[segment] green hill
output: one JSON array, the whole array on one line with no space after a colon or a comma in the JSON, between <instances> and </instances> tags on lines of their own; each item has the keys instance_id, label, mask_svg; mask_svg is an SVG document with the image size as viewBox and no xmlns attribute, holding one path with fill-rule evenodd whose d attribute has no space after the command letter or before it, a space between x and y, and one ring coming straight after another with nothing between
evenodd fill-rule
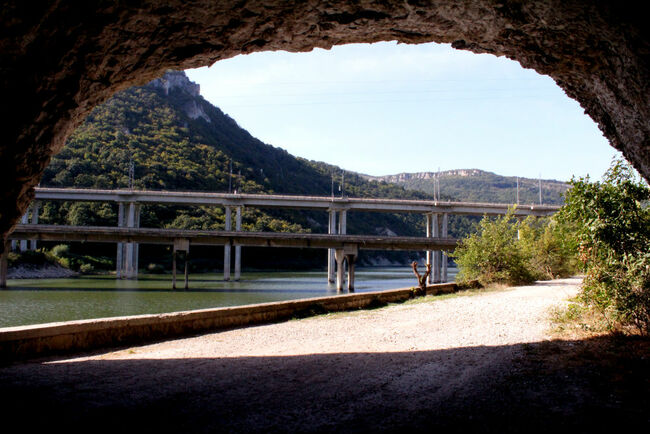
<instances>
[{"instance_id":1,"label":"green hill","mask_svg":"<svg viewBox=\"0 0 650 434\"><path fill-rule=\"evenodd\" d=\"M507 177L476 169L462 169L438 172L404 173L379 177L368 177L368 179L383 181L395 184L410 190L424 192L434 196L435 189L439 188L441 194L459 201L509 203L515 203L517 198L517 177ZM541 182L541 188L542 204L563 204L563 195L570 186L566 183L554 180L542 180L519 177L519 204L539 204Z\"/></svg>"},{"instance_id":2,"label":"green hill","mask_svg":"<svg viewBox=\"0 0 650 434\"><path fill-rule=\"evenodd\" d=\"M238 126L235 121L200 96L199 86L189 81L184 73L169 71L163 77L143 86L126 89L96 108L70 138L62 152L53 158L42 179L41 186L115 189L132 187L136 189L261 193L331 195L333 175L337 193L342 171L339 167L295 157L284 150L263 143ZM193 229L224 229L224 214L222 208L198 207L142 206L141 226ZM327 232L327 213L282 210L244 209L242 229L260 231ZM44 223L90 225L116 225L118 208L113 204L83 203L65 204L47 203L43 208L40 221ZM348 233L371 234L389 231L403 235L418 235L424 232L424 218L407 215L350 213L348 220ZM349 196L366 197L429 198L427 194L406 189L389 183L370 181L353 172L345 172L344 193ZM248 264L264 267L250 254ZM317 252L312 254L322 258L323 252Z\"/></svg>"}]
</instances>

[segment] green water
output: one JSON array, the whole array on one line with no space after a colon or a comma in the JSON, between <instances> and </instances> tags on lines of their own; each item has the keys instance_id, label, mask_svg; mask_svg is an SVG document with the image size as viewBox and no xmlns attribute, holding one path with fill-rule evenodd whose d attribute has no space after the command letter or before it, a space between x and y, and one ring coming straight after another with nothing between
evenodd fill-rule
<instances>
[{"instance_id":1,"label":"green water","mask_svg":"<svg viewBox=\"0 0 650 434\"><path fill-rule=\"evenodd\" d=\"M89 276L61 279L21 279L9 280L7 290L0 291L0 327L4 327L82 319L168 312L248 304L334 295L338 294L335 287L326 281L326 273L322 271L304 272L245 272L239 282L223 282L221 274L202 274L190 275L190 290L171 290L171 275L140 275L137 280L118 280L111 276ZM415 286L415 279L409 267L394 268L361 268L356 271L355 292L365 292ZM453 280L456 270L449 269L449 280ZM183 286L182 274L178 283Z\"/></svg>"}]
</instances>

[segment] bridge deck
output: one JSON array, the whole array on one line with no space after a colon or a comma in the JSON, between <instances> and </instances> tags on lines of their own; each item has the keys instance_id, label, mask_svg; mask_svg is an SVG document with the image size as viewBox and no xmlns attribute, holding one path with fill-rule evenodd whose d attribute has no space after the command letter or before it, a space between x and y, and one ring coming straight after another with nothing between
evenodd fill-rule
<instances>
[{"instance_id":1,"label":"bridge deck","mask_svg":"<svg viewBox=\"0 0 650 434\"><path fill-rule=\"evenodd\" d=\"M457 240L453 238L396 237L357 235L339 235L300 233L238 232L232 231L204 231L169 229L69 226L41 225L17 225L14 231L8 238L18 240L65 241L159 244L173 244L175 240L189 240L191 245L224 245L228 244L246 246L317 248L344 248L344 246L355 246L360 249L383 250L453 250L457 244Z\"/></svg>"},{"instance_id":2,"label":"bridge deck","mask_svg":"<svg viewBox=\"0 0 650 434\"><path fill-rule=\"evenodd\" d=\"M504 215L513 204L505 204L424 200L389 199L379 198L342 198L326 196L304 196L199 192L187 192L127 190L72 189L66 188L36 188L35 200L82 201L99 201L130 202L175 205L230 206L244 206L260 208L282 208L324 210L337 210L379 212L412 213L446 213L466 215ZM558 210L560 206L550 205L518 205L514 213L518 216L550 216Z\"/></svg>"}]
</instances>

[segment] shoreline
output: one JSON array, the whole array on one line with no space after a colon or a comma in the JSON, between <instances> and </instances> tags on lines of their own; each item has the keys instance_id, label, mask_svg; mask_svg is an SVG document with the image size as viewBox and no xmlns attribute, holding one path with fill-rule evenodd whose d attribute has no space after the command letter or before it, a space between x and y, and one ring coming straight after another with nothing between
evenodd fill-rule
<instances>
[{"instance_id":1,"label":"shoreline","mask_svg":"<svg viewBox=\"0 0 650 434\"><path fill-rule=\"evenodd\" d=\"M43 266L26 265L24 264L8 268L7 279L37 279L60 278L68 278L80 276L80 273L74 271L63 267L57 264L50 264Z\"/></svg>"}]
</instances>

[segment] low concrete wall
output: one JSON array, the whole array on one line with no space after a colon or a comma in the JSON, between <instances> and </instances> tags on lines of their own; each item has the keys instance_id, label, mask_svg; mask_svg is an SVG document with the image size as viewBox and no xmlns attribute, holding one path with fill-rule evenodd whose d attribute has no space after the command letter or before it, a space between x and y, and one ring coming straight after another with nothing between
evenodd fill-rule
<instances>
[{"instance_id":1,"label":"low concrete wall","mask_svg":"<svg viewBox=\"0 0 650 434\"><path fill-rule=\"evenodd\" d=\"M85 351L94 349L146 343L166 339L251 325L276 322L296 317L304 317L322 313L367 308L406 300L415 296L411 288L363 293L342 294L334 296L250 305L148 315L94 319L5 328L0 328L0 361L7 362L31 357ZM458 288L454 282L427 286L427 295L454 292Z\"/></svg>"}]
</instances>

